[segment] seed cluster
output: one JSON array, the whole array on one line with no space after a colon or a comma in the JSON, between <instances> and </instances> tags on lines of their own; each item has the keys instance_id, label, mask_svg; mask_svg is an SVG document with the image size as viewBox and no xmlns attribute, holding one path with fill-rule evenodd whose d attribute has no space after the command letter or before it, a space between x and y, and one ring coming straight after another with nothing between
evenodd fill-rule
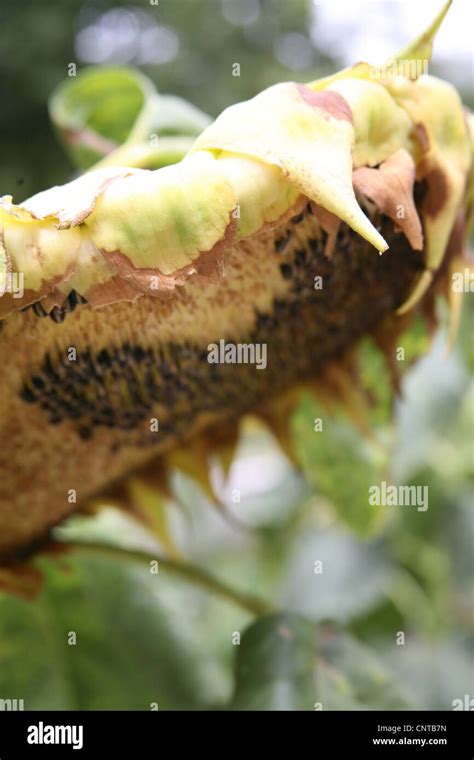
<instances>
[{"instance_id":1,"label":"seed cluster","mask_svg":"<svg viewBox=\"0 0 474 760\"><path fill-rule=\"evenodd\" d=\"M420 256L410 250L403 236L395 233L391 221L382 219L382 233L390 243L391 252L380 258L370 246L344 224L340 227L333 256L329 259L324 253L327 237L307 210L291 220L275 239L269 241L276 266L290 286L284 298L274 298L270 312L256 312L255 326L251 333L241 337L242 342L267 344L267 368L260 372L248 364L209 364L207 346L170 342L152 346L127 342L95 352L89 349L78 353L76 362L62 356L47 355L40 370L30 378L21 391L24 401L40 405L54 426L67 419L76 422L79 435L87 441L97 426L137 432L135 446L156 443L156 434L149 431L149 421L159 409L164 410L159 426L160 440L186 434L194 416L207 411L219 412L223 418L230 420L268 400L274 393L289 387L298 379L313 375L328 358L336 356L359 335L367 331L402 301L421 264ZM323 289L314 289L315 275L322 277ZM409 258L411 266L400 267L400 256Z\"/></svg>"},{"instance_id":2,"label":"seed cluster","mask_svg":"<svg viewBox=\"0 0 474 760\"><path fill-rule=\"evenodd\" d=\"M78 305L84 304L88 303L86 299L74 290L72 290L67 297L64 303L61 307L55 306L49 313L45 308L41 301L38 301L25 307L22 311L32 310L34 314L40 318L50 317L52 321L58 324L64 321L67 315L75 310Z\"/></svg>"}]
</instances>

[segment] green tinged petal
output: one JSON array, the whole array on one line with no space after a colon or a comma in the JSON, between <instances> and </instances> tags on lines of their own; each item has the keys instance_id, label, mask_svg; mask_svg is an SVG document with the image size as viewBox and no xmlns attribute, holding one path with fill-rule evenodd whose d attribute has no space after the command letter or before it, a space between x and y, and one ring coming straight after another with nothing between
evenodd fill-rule
<instances>
[{"instance_id":1,"label":"green tinged petal","mask_svg":"<svg viewBox=\"0 0 474 760\"><path fill-rule=\"evenodd\" d=\"M385 241L364 214L356 201L352 185L354 131L350 111L342 97L336 93L314 92L308 88L292 83L282 83L269 88L250 100L230 107L196 140L193 150L224 151L256 158L264 162L280 167L290 183L311 199L346 222L380 251L387 249Z\"/></svg>"},{"instance_id":2,"label":"green tinged petal","mask_svg":"<svg viewBox=\"0 0 474 760\"><path fill-rule=\"evenodd\" d=\"M361 167L380 167L407 151L416 171L416 180L426 182L427 191L419 209L423 223L427 269L401 311L411 308L423 294L442 261L457 216L464 205L467 217L473 217L472 138L459 96L451 86L439 80L397 68L400 63L418 64L429 59L435 34L449 6L447 2L427 31L379 70L364 62L305 86L293 83L276 84L248 101L230 107L198 137L187 156L177 164L152 171L111 166L92 171L65 186L44 191L17 207L7 195L0 202L0 240L2 254L13 270L24 274L26 298L14 302L8 293L0 301L1 315L40 298L54 299L74 288L96 305L117 300L132 300L150 288L151 275L159 275L158 290L173 288L202 267L209 272L229 245L278 223L307 197L346 223L382 252L387 244L357 203L353 187L353 172ZM152 92L145 107L141 100L148 85L142 87L137 130L148 119ZM100 98L95 97L96 114L103 114ZM92 81L90 72L81 79L82 86ZM122 145L113 156L129 155ZM66 114L77 117L74 102ZM176 102L168 101L174 118ZM161 108L160 119L169 118ZM184 116L195 118L188 108Z\"/></svg>"},{"instance_id":3,"label":"green tinged petal","mask_svg":"<svg viewBox=\"0 0 474 760\"><path fill-rule=\"evenodd\" d=\"M413 72L411 78L416 79L419 71L424 70L425 66L431 59L434 39L452 3L452 0L447 0L434 20L424 32L400 51L391 59L390 63L397 65L405 66L407 62L415 65L407 68L409 72Z\"/></svg>"},{"instance_id":4,"label":"green tinged petal","mask_svg":"<svg viewBox=\"0 0 474 760\"><path fill-rule=\"evenodd\" d=\"M362 79L347 78L338 80L330 84L327 89L338 93L344 98L351 108L353 116L355 133L355 143L353 161L355 169L361 166L375 166L383 162L398 150L409 146L412 125L410 117L396 102L382 84Z\"/></svg>"},{"instance_id":5,"label":"green tinged petal","mask_svg":"<svg viewBox=\"0 0 474 760\"><path fill-rule=\"evenodd\" d=\"M152 172L142 171L111 184L98 199L95 210L87 220L92 239L98 249L105 254L120 253L130 261L133 267L158 269L162 274L169 275L191 263L201 253L211 251L216 244L223 240L232 219L232 212L238 203L233 187L219 169L215 158L207 153L193 154L178 164Z\"/></svg>"},{"instance_id":6,"label":"green tinged petal","mask_svg":"<svg viewBox=\"0 0 474 760\"><path fill-rule=\"evenodd\" d=\"M471 148L471 165L466 188L465 204L466 212L466 222L468 235L470 235L474 229L474 115L472 112L466 111L466 116L468 132Z\"/></svg>"},{"instance_id":7,"label":"green tinged petal","mask_svg":"<svg viewBox=\"0 0 474 760\"><path fill-rule=\"evenodd\" d=\"M348 78L351 79L367 79L371 78L372 68L367 62L360 62L352 66L344 69L334 74L311 82L307 84L307 87L315 92L326 89L334 83Z\"/></svg>"},{"instance_id":8,"label":"green tinged petal","mask_svg":"<svg viewBox=\"0 0 474 760\"><path fill-rule=\"evenodd\" d=\"M243 156L238 156L232 153L222 152L217 157L218 166L233 186L236 196L239 200L236 235L237 240L257 233L264 226L277 222L297 201L302 194L285 179L282 171L276 166Z\"/></svg>"}]
</instances>

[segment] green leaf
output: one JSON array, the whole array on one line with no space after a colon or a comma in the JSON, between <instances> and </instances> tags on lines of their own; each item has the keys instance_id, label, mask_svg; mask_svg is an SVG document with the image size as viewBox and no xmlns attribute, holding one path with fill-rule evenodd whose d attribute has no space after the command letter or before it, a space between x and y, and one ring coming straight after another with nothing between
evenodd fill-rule
<instances>
[{"instance_id":1,"label":"green leaf","mask_svg":"<svg viewBox=\"0 0 474 760\"><path fill-rule=\"evenodd\" d=\"M249 627L243 635L237 654L236 669L236 688L231 708L235 710L312 710L315 699L315 675L314 671L315 639L316 634L314 626L302 618L285 614L281 614L264 618Z\"/></svg>"},{"instance_id":2,"label":"green leaf","mask_svg":"<svg viewBox=\"0 0 474 760\"><path fill-rule=\"evenodd\" d=\"M0 695L4 698L24 698L26 709L108 709L149 710L153 702L161 709L200 709L226 698L227 692L223 674L209 648L202 607L206 602L204 595L183 583L171 580L162 568L155 576L148 569L96 557L76 556L60 566L50 561L41 562L46 578L45 587L39 598L30 602L0 595ZM71 632L76 633L76 645L67 642Z\"/></svg>"},{"instance_id":3,"label":"green leaf","mask_svg":"<svg viewBox=\"0 0 474 760\"><path fill-rule=\"evenodd\" d=\"M358 349L358 356L360 379L361 385L370 395L371 400L370 417L375 425L385 425L390 423L392 411L392 398L393 394L387 367L383 356L371 339L365 338L360 343Z\"/></svg>"},{"instance_id":4,"label":"green leaf","mask_svg":"<svg viewBox=\"0 0 474 760\"><path fill-rule=\"evenodd\" d=\"M351 425L341 416L330 416L328 412L308 396L304 396L296 411L293 422L295 449L304 474L317 491L331 501L342 521L353 531L362 536L371 535L381 518L382 510L369 504L369 490L370 486L379 484L383 478L385 461L384 456ZM314 422L318 419L322 420L322 430L316 432Z\"/></svg>"},{"instance_id":5,"label":"green leaf","mask_svg":"<svg viewBox=\"0 0 474 760\"><path fill-rule=\"evenodd\" d=\"M305 525L305 531L297 540L285 573L284 594L284 608L302 614L315 621L332 620L343 623L369 610L386 595L393 578L393 568L382 545L374 542L362 541L342 530L334 527L326 530L310 531Z\"/></svg>"},{"instance_id":6,"label":"green leaf","mask_svg":"<svg viewBox=\"0 0 474 760\"><path fill-rule=\"evenodd\" d=\"M155 148L156 139L162 137L197 136L210 121L210 117L179 97L158 95L153 82L139 71L133 68L100 66L87 68L60 84L54 92L50 100L50 115L75 166L81 169L86 169L125 144L132 146L148 145L151 149Z\"/></svg>"},{"instance_id":7,"label":"green leaf","mask_svg":"<svg viewBox=\"0 0 474 760\"><path fill-rule=\"evenodd\" d=\"M472 637L456 633L452 637L439 638L435 641L412 637L402 647L386 646L381 655L395 674L398 681L403 684L416 701L418 709L436 711L467 709L465 695L472 695L472 676L473 646Z\"/></svg>"},{"instance_id":8,"label":"green leaf","mask_svg":"<svg viewBox=\"0 0 474 760\"><path fill-rule=\"evenodd\" d=\"M125 142L137 121L155 95L155 90L152 82L135 70L124 67L90 67L60 84L53 93L50 100L50 117L60 133L74 163L80 168L87 168L112 150Z\"/></svg>"},{"instance_id":9,"label":"green leaf","mask_svg":"<svg viewBox=\"0 0 474 760\"><path fill-rule=\"evenodd\" d=\"M446 337L439 333L429 354L425 356L407 373L403 383L403 395L397 406L397 442L391 458L391 472L394 482L405 482L411 478L429 462L437 442L446 440L453 426L469 387L469 375L459 356L455 352L447 359L445 353ZM451 452L444 452L434 464L436 469L446 463L447 453L461 459L463 448L459 446L459 438Z\"/></svg>"},{"instance_id":10,"label":"green leaf","mask_svg":"<svg viewBox=\"0 0 474 760\"><path fill-rule=\"evenodd\" d=\"M328 627L317 626L302 617L283 613L261 619L247 629L242 638L238 651L236 665L236 686L231 708L237 710L404 709L409 704L392 683L391 678L375 657L356 641Z\"/></svg>"},{"instance_id":11,"label":"green leaf","mask_svg":"<svg viewBox=\"0 0 474 760\"><path fill-rule=\"evenodd\" d=\"M409 693L403 690L394 676L368 648L349 635L325 627L321 633L320 655L317 662L319 666L318 693L324 709L340 710L396 710L413 709L417 706L412 703Z\"/></svg>"},{"instance_id":12,"label":"green leaf","mask_svg":"<svg viewBox=\"0 0 474 760\"><path fill-rule=\"evenodd\" d=\"M150 134L155 133L160 136L170 136L181 135L196 136L208 126L212 121L211 117L184 99L173 95L160 95L155 99L153 112L150 117Z\"/></svg>"}]
</instances>

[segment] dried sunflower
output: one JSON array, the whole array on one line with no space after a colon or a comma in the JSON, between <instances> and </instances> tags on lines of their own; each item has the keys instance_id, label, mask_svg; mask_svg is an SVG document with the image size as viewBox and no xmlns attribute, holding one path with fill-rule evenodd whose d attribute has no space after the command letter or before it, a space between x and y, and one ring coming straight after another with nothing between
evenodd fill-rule
<instances>
[{"instance_id":1,"label":"dried sunflower","mask_svg":"<svg viewBox=\"0 0 474 760\"><path fill-rule=\"evenodd\" d=\"M473 197L472 121L453 86L429 75L418 76L419 64L430 57L433 38L448 8L449 2L426 32L380 70L363 63L311 84L280 83L229 109L201 133L181 162L152 171L126 166L104 166L16 205L8 195L0 199L0 318L2 355L0 413L0 558L4 563L22 556L45 537L54 525L98 496L130 500L130 472L165 488L167 469L172 462L206 480L209 454L233 452L241 416L252 411L265 419L290 455L287 424L301 388L310 387L342 396L354 412L354 348L361 336L372 333L389 358L393 342L417 312L432 320L434 294L441 292L455 299L449 280L462 255Z\"/></svg>"}]
</instances>

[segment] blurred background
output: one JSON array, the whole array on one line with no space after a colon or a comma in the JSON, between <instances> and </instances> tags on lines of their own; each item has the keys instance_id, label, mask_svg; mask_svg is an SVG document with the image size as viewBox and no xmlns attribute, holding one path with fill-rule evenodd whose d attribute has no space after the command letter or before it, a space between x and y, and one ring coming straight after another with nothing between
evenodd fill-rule
<instances>
[{"instance_id":1,"label":"blurred background","mask_svg":"<svg viewBox=\"0 0 474 760\"><path fill-rule=\"evenodd\" d=\"M211 476L226 512L217 510L204 491L184 475L174 475L174 499L155 502L159 518L154 536L109 506L96 517L73 519L59 532L64 539L113 544L113 551L87 548L70 558L40 560L46 584L34 602L0 594L0 700L23 699L26 709L143 709L264 708L329 709L400 708L453 709L454 701L474 694L472 665L473 631L474 526L472 504L474 410L472 372L474 364L472 295L466 294L458 346L446 359L444 330L440 330L427 356L406 371L401 399L391 408L387 370L368 341L362 348L362 376L373 397L372 420L379 444L371 447L341 414L333 419L322 435L314 431L314 420L327 414L310 397L303 397L291 423L297 468L280 450L274 438L252 418L245 421L237 455L226 483L217 461ZM440 2L405 2L298 0L168 0L133 2L25 0L21 4L3 3L0 11L1 131L0 194L12 194L17 202L46 187L68 181L76 170L61 147L48 116L48 98L74 62L78 71L90 64L124 64L140 67L162 93L180 95L213 117L227 106L281 80L308 81L362 59L379 64L419 33L439 8ZM452 81L473 106L470 0L456 0L436 42L432 72ZM395 483L428 485L429 511L368 506L368 485L390 478ZM421 325L402 338L408 361L427 341ZM150 572L150 561L159 556L159 572ZM232 64L240 63L240 77L232 76Z\"/></svg>"},{"instance_id":2,"label":"blurred background","mask_svg":"<svg viewBox=\"0 0 474 760\"><path fill-rule=\"evenodd\" d=\"M12 194L17 203L44 188L69 180L72 171L54 136L46 105L53 89L67 77L69 63L75 63L78 70L90 64L129 64L137 66L153 80L160 92L180 95L215 118L226 106L250 97L275 82L289 80L308 81L363 59L380 65L429 23L442 4L435 0L383 2L379 0L336 0L172 0L120 2L113 0L24 0L19 8L13 1L0 4L1 37L0 48L0 131L2 135L2 159L0 169L0 194ZM472 39L468 20L472 14L471 0L455 0L436 42L432 72L451 80L461 91L466 104L474 105L472 86ZM240 76L232 77L232 63L240 63Z\"/></svg>"}]
</instances>

